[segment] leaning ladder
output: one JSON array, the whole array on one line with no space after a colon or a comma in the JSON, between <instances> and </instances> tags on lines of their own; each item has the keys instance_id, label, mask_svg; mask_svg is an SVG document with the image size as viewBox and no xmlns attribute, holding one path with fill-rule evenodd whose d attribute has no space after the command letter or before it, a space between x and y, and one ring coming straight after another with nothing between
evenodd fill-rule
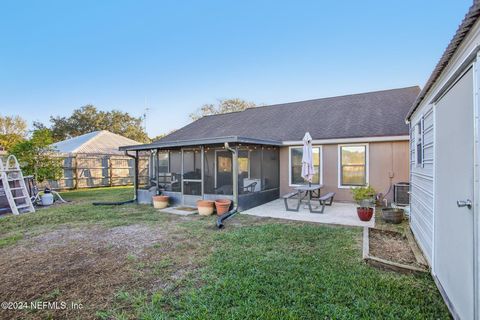
<instances>
[{"instance_id":1,"label":"leaning ladder","mask_svg":"<svg viewBox=\"0 0 480 320\"><path fill-rule=\"evenodd\" d=\"M35 212L35 210L28 192L22 172L17 159L14 155L9 155L4 165L0 158L0 172L3 189L13 214L17 215L21 212ZM9 185L13 181L13 186Z\"/></svg>"}]
</instances>

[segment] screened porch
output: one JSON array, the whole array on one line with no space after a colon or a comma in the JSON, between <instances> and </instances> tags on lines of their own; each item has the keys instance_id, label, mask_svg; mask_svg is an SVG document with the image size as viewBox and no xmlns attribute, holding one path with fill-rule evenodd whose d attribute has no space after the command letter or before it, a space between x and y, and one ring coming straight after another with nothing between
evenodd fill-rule
<instances>
[{"instance_id":1,"label":"screened porch","mask_svg":"<svg viewBox=\"0 0 480 320\"><path fill-rule=\"evenodd\" d=\"M277 146L270 146L255 144L245 144L221 145L211 145L189 146L173 148L160 148L140 151L136 151L137 165L143 159L148 159L148 165L142 167L137 176L146 178L138 179L136 190L137 199L139 203L151 203L152 196L158 194L168 195L170 199L170 206L195 206L197 200L204 199L214 200L224 198L231 199L239 210L245 210L278 198L279 194L279 150Z\"/></svg>"}]
</instances>

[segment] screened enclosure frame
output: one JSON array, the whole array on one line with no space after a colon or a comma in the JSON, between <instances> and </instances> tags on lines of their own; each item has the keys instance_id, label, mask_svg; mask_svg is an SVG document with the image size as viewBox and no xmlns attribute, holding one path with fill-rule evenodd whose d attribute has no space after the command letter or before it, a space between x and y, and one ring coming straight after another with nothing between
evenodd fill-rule
<instances>
[{"instance_id":1,"label":"screened enclosure frame","mask_svg":"<svg viewBox=\"0 0 480 320\"><path fill-rule=\"evenodd\" d=\"M231 199L241 209L246 209L278 198L280 185L280 159L278 146L253 145L235 144L230 147L235 151L236 156L222 145L217 144L213 145L189 146L173 148L162 148L150 149L150 162L148 167L149 177L147 185L141 189L142 185L136 184L136 194L141 190L146 193L151 191L152 195L162 193L171 197L173 205L195 205L196 201L201 199L212 200L223 198ZM197 183L201 185L199 194L190 195L185 185L187 183ZM199 156L193 155L193 167L186 168L187 153L192 151L199 154ZM220 167L218 155L228 152L229 156L225 155L225 163ZM234 181L237 181L238 189L236 197L234 190ZM200 164L196 164L197 156L200 160ZM245 171L246 162L248 162L247 170ZM136 151L137 159L140 151ZM237 167L237 173L233 168ZM236 173L237 179L233 178ZM237 165L233 165L235 160ZM221 171L221 167L226 171Z\"/></svg>"}]
</instances>

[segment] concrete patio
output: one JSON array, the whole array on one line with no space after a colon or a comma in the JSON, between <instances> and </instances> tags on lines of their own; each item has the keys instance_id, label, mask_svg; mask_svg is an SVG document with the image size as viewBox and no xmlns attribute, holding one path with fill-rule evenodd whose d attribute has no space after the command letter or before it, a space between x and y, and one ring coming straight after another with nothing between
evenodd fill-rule
<instances>
[{"instance_id":1,"label":"concrete patio","mask_svg":"<svg viewBox=\"0 0 480 320\"><path fill-rule=\"evenodd\" d=\"M303 203L300 207L299 212L286 211L285 208L283 199L278 199L242 212L242 214L283 219L331 224L365 227L363 226L374 227L374 216L369 222L363 222L358 218L355 205L353 203L335 202L330 206L326 206L323 214L317 213L310 213L309 209Z\"/></svg>"}]
</instances>

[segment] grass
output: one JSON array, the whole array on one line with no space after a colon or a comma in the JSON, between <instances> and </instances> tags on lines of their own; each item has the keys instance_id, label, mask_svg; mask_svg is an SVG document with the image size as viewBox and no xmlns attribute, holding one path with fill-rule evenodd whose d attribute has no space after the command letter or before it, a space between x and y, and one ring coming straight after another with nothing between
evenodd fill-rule
<instances>
[{"instance_id":1,"label":"grass","mask_svg":"<svg viewBox=\"0 0 480 320\"><path fill-rule=\"evenodd\" d=\"M204 268L197 272L198 281L192 281L184 288L179 296L166 292L138 303L138 299L132 299L133 312L127 318L156 319L170 318L183 319L319 319L323 318L346 319L404 319L449 318L448 312L429 275L400 275L371 268L361 261L359 245L359 229L308 225L268 224L263 226L246 227L227 232L217 233L212 237L217 249L207 260ZM113 313L117 318L122 315Z\"/></svg>"},{"instance_id":2,"label":"grass","mask_svg":"<svg viewBox=\"0 0 480 320\"><path fill-rule=\"evenodd\" d=\"M27 233L30 236L65 225L73 226L93 224L100 224L111 227L116 226L133 224L139 222L144 223L161 221L164 217L151 214L156 211L151 206L137 205L111 206L93 206L91 202L106 201L122 201L132 199L134 190L130 187L118 187L116 188L100 188L92 190L84 190L65 192L61 193L62 197L71 203L38 209L35 214L26 214L18 216L11 215L1 218L0 223L0 247L13 244L17 241L22 239Z\"/></svg>"},{"instance_id":3,"label":"grass","mask_svg":"<svg viewBox=\"0 0 480 320\"><path fill-rule=\"evenodd\" d=\"M161 229L167 221L174 222L175 228L169 241L173 250L163 252L165 244L153 243L149 250L158 254L144 261L133 253L124 258L134 266L134 272L139 279L148 275L163 282L164 286L150 290L142 286L126 289L120 287L107 308L92 311L92 317L108 319L248 319L252 318L271 319L402 319L449 318L448 312L430 275L401 275L368 267L361 259L361 229L292 222L284 222L239 215L229 222L223 231L213 228L214 218L189 218L158 214L152 207L132 205L96 207L91 205L91 201L106 201L125 200L131 197L131 190L126 188L68 192L63 195L75 203L40 210L34 214L2 218L0 222L0 244L4 249L15 245L25 235L36 234L64 226L80 226L101 225L107 228L120 225L147 224ZM52 292L57 293L58 289L52 288Z\"/></svg>"}]
</instances>

